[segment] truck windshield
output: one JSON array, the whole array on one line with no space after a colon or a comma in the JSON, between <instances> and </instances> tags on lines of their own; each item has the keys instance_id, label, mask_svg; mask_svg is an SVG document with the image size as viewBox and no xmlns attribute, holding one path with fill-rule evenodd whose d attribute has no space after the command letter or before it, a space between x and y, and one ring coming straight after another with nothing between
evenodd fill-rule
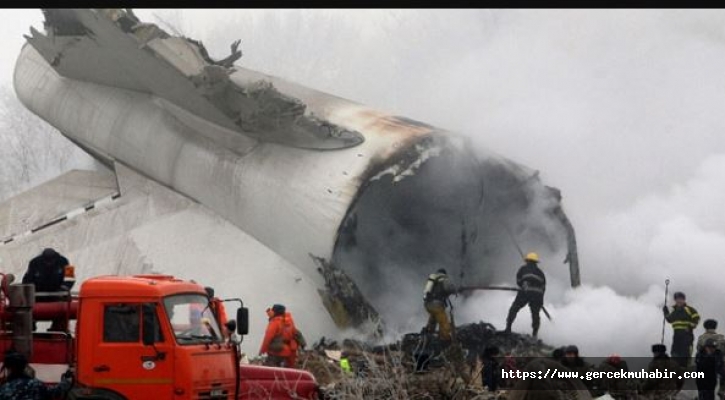
<instances>
[{"instance_id":1,"label":"truck windshield","mask_svg":"<svg viewBox=\"0 0 725 400\"><path fill-rule=\"evenodd\" d=\"M164 305L176 339L178 343L183 345L216 342L221 340L220 328L209 304L208 298L199 294L184 294L171 296L164 298Z\"/></svg>"}]
</instances>

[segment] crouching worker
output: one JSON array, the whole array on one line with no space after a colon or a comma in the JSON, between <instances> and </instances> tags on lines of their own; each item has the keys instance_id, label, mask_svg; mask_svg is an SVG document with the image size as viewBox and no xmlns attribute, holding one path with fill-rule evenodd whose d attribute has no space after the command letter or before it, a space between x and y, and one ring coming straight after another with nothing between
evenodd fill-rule
<instances>
[{"instance_id":1,"label":"crouching worker","mask_svg":"<svg viewBox=\"0 0 725 400\"><path fill-rule=\"evenodd\" d=\"M36 297L35 301L39 303L48 302L68 301L70 299L65 295L58 296L57 292L69 292L74 285L75 281L75 267L69 264L68 259L52 248L45 248L42 253L31 260L28 265L28 268L22 279L22 284L33 284L35 287ZM51 326L47 331L56 331L65 332L68 330L67 321L65 317L58 317L53 320ZM35 331L37 326L35 320L33 323L33 331ZM38 293L47 293L42 296Z\"/></svg>"},{"instance_id":2,"label":"crouching worker","mask_svg":"<svg viewBox=\"0 0 725 400\"><path fill-rule=\"evenodd\" d=\"M3 367L7 373L7 380L0 388L0 400L49 400L63 397L70 389L72 385L72 381L70 375L64 374L59 384L49 386L38 380L28 375L26 371L28 364L28 360L24 355L15 352L6 355L3 363Z\"/></svg>"},{"instance_id":3,"label":"crouching worker","mask_svg":"<svg viewBox=\"0 0 725 400\"><path fill-rule=\"evenodd\" d=\"M52 248L46 248L40 255L34 258L29 262L27 270L22 280L22 284L34 284L36 292L52 292L67 291L71 289L75 282L75 274L74 267L70 265L68 259L60 254ZM55 298L47 299L39 298L37 302L50 301L59 301Z\"/></svg>"}]
</instances>

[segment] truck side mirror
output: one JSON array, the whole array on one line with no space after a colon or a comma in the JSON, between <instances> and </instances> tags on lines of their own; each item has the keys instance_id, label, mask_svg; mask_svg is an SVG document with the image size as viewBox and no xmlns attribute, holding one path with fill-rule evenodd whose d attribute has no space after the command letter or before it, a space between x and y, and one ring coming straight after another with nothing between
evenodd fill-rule
<instances>
[{"instance_id":1,"label":"truck side mirror","mask_svg":"<svg viewBox=\"0 0 725 400\"><path fill-rule=\"evenodd\" d=\"M239 335L247 335L249 332L249 312L248 308L244 307L240 307L237 311L237 324L236 328Z\"/></svg>"}]
</instances>

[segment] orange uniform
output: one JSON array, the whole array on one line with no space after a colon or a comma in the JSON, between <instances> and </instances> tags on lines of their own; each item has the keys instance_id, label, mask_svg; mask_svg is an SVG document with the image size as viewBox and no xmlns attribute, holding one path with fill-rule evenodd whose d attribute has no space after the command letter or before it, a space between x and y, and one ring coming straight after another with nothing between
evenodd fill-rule
<instances>
[{"instance_id":1,"label":"orange uniform","mask_svg":"<svg viewBox=\"0 0 725 400\"><path fill-rule=\"evenodd\" d=\"M210 302L210 307L213 311L217 318L224 336L227 337L231 334L226 327L226 322L227 324L228 319L223 301L217 297L213 297Z\"/></svg>"},{"instance_id":2,"label":"orange uniform","mask_svg":"<svg viewBox=\"0 0 725 400\"><path fill-rule=\"evenodd\" d=\"M272 315L269 321L263 341L260 350L260 355L265 353L270 356L284 359L285 363L287 367L294 368L296 364L298 344L295 338L296 329L293 318L288 311L283 315ZM276 337L280 337L283 343L280 350L270 349L270 345Z\"/></svg>"}]
</instances>

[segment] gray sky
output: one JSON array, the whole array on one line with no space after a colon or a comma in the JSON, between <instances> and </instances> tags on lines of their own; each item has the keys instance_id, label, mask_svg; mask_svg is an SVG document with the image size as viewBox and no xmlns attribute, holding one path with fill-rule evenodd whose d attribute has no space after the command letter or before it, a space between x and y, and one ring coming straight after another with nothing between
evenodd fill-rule
<instances>
[{"instance_id":1,"label":"gray sky","mask_svg":"<svg viewBox=\"0 0 725 400\"><path fill-rule=\"evenodd\" d=\"M12 82L12 75L16 58L24 41L23 34L29 34L29 28L31 24L42 31L42 25L43 17L40 9L2 9L0 13L3 22L0 26L0 46L1 44L4 52L0 52L0 83L4 84Z\"/></svg>"}]
</instances>

